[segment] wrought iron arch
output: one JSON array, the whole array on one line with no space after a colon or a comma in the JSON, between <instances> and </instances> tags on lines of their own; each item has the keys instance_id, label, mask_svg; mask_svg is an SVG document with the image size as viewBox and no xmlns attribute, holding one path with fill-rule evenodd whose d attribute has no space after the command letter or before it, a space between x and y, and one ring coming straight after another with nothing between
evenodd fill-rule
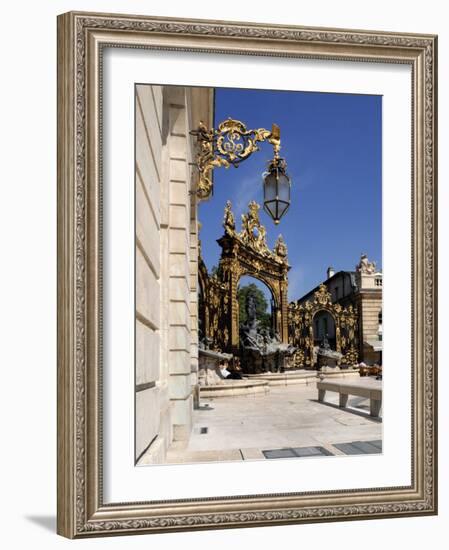
<instances>
[{"instance_id":1,"label":"wrought iron arch","mask_svg":"<svg viewBox=\"0 0 449 550\"><path fill-rule=\"evenodd\" d=\"M266 230L259 220L259 205L252 200L249 204L247 213L242 215L241 231L237 232L230 202L226 203L223 225L225 234L217 241L222 250L217 273L208 279L209 297L205 305L209 312L208 334L214 341L215 347L232 352L237 352L239 348L239 334L237 289L239 280L245 275L253 277L267 285L271 292L276 305L276 317L274 321L274 327L282 342L288 342L288 274L289 267L287 256L287 248L282 236L279 236L273 249L268 248L266 240ZM213 311L218 300L220 304L219 312Z\"/></svg>"},{"instance_id":2,"label":"wrought iron arch","mask_svg":"<svg viewBox=\"0 0 449 550\"><path fill-rule=\"evenodd\" d=\"M288 318L289 322L289 343L298 347L294 359L295 367L314 367L314 350L313 319L318 312L323 310L328 312L334 318L335 328L336 351L342 353L341 363L348 364L354 364L358 361L357 330L357 310L350 304L346 309L337 303L332 303L331 296L325 285L321 284L318 290L314 293L313 298L304 303L293 302L289 304Z\"/></svg>"},{"instance_id":3,"label":"wrought iron arch","mask_svg":"<svg viewBox=\"0 0 449 550\"><path fill-rule=\"evenodd\" d=\"M238 282L245 276L254 278L255 279L266 285L270 292L273 298L276 302L276 306L279 306L277 292L277 290L272 280L262 275L258 272L248 270L241 272L239 277Z\"/></svg>"}]
</instances>

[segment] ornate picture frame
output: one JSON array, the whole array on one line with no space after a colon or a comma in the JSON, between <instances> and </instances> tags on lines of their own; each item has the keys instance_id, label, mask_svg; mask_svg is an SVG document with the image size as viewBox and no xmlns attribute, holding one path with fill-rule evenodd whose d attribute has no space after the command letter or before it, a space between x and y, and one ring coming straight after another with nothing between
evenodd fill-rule
<instances>
[{"instance_id":1,"label":"ornate picture frame","mask_svg":"<svg viewBox=\"0 0 449 550\"><path fill-rule=\"evenodd\" d=\"M437 36L429 35L314 28L230 22L71 12L58 16L58 533L69 538L112 535L257 526L312 522L428 515L437 514L437 358L437 237L436 233L437 191ZM406 486L296 493L262 494L153 501L150 493L146 502L105 503L103 496L103 425L102 280L102 57L105 47L234 54L247 57L260 56L337 61L392 63L410 65L412 77L412 205L412 355L411 420L412 438L411 461L412 483Z\"/></svg>"}]
</instances>

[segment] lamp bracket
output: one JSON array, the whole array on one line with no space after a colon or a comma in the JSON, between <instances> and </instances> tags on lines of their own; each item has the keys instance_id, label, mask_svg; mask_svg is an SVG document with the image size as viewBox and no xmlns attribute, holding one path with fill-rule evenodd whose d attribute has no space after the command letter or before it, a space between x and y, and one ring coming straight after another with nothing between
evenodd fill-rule
<instances>
[{"instance_id":1,"label":"lamp bracket","mask_svg":"<svg viewBox=\"0 0 449 550\"><path fill-rule=\"evenodd\" d=\"M280 143L280 128L276 124L272 124L272 131L263 128L248 130L245 124L240 121L229 118L219 124L217 129L208 129L202 121L197 130L192 130L190 134L196 136L199 147L196 160L196 165L199 171L199 181L197 187L197 196L201 199L208 199L213 189L212 172L214 168L222 166L228 169L231 165L236 167L253 153L259 150L258 143L266 141L273 145L274 159L279 159Z\"/></svg>"}]
</instances>

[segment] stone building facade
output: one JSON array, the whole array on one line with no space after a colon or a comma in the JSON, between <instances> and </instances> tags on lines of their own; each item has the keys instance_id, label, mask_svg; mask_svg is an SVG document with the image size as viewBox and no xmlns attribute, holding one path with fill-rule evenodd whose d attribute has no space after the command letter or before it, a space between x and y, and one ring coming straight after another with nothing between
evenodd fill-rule
<instances>
[{"instance_id":1,"label":"stone building facade","mask_svg":"<svg viewBox=\"0 0 449 550\"><path fill-rule=\"evenodd\" d=\"M343 308L351 305L357 309L358 325L357 335L359 359L367 364L380 363L382 358L382 272L376 269L376 264L368 259L363 253L354 271L336 271L330 266L327 271L327 278L320 284L324 284L329 292L333 303L339 303ZM315 319L314 331L317 342L327 332L332 343L334 331L332 320L327 314ZM303 304L311 299L319 288L319 285L298 300L297 304Z\"/></svg>"},{"instance_id":2,"label":"stone building facade","mask_svg":"<svg viewBox=\"0 0 449 550\"><path fill-rule=\"evenodd\" d=\"M194 401L197 394L198 342L197 276L198 270L197 207L196 193L197 171L193 166L196 140L188 133L197 127L201 119L208 127L213 125L213 89L169 86L137 85L135 98L136 158L135 197L136 256L135 265L136 297L135 348L135 411L136 415L135 456L137 464L163 463L171 443L185 441L190 437Z\"/></svg>"}]
</instances>

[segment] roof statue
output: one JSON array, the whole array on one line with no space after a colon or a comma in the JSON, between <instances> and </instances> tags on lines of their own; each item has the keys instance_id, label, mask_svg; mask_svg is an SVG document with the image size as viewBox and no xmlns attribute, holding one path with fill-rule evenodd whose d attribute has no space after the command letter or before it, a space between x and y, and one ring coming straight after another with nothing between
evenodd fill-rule
<instances>
[{"instance_id":1,"label":"roof statue","mask_svg":"<svg viewBox=\"0 0 449 550\"><path fill-rule=\"evenodd\" d=\"M372 261L372 262L369 261L367 255L362 253L361 256L360 261L358 265L356 265L356 270L358 273L369 274L374 274L376 271L376 262Z\"/></svg>"}]
</instances>

